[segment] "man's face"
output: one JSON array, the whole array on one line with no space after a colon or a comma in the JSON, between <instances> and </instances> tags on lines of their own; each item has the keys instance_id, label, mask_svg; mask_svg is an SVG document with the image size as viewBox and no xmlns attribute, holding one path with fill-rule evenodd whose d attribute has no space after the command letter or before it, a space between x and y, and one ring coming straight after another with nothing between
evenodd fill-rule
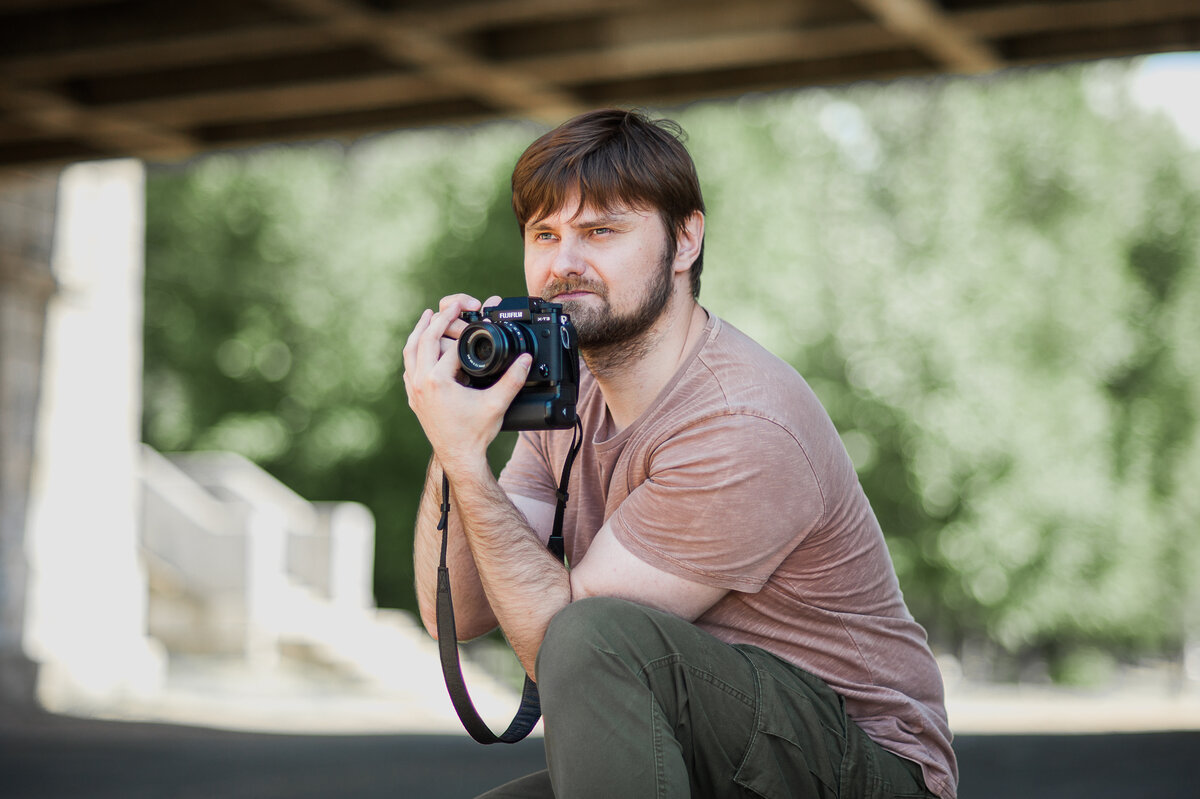
<instances>
[{"instance_id":1,"label":"man's face","mask_svg":"<svg viewBox=\"0 0 1200 799\"><path fill-rule=\"evenodd\" d=\"M674 269L668 256L668 234L658 214L632 209L602 211L586 207L576 215L578 200L573 197L558 211L542 219L530 222L524 230L524 258L526 279L530 295L561 304L575 326L583 349L620 344L636 339L658 319L671 297Z\"/></svg>"}]
</instances>

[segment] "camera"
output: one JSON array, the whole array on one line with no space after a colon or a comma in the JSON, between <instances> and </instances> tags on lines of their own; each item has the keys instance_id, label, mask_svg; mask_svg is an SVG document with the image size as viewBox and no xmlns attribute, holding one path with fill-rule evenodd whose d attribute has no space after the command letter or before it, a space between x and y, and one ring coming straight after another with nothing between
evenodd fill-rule
<instances>
[{"instance_id":1,"label":"camera","mask_svg":"<svg viewBox=\"0 0 1200 799\"><path fill-rule=\"evenodd\" d=\"M576 408L579 374L579 356L577 335L568 315L562 312L562 305L547 302L535 297L510 297L480 311L464 311L459 317L468 324L458 339L459 358L468 387L485 388L493 385L522 353L531 353L533 360L526 382L505 413L502 430L529 430L571 428L576 422Z\"/></svg>"}]
</instances>

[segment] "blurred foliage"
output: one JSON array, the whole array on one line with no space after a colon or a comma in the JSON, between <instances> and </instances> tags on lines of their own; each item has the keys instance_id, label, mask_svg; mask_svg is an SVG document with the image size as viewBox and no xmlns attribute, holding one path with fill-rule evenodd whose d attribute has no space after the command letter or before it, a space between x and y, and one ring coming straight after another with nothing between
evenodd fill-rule
<instances>
[{"instance_id":1,"label":"blurred foliage","mask_svg":"<svg viewBox=\"0 0 1200 799\"><path fill-rule=\"evenodd\" d=\"M886 534L910 607L943 652L986 643L1001 655L1046 657L1060 680L1097 672L1097 652L1172 654L1196 620L1200 459L1200 159L1163 119L1140 112L1126 95L1127 64L1105 64L988 77L803 91L697 105L677 111L704 182L709 213L704 304L794 364L814 386L841 432ZM362 500L378 517L376 593L381 604L411 608L411 526L429 448L403 398L400 349L420 310L459 289L479 296L523 294L520 244L508 202L508 171L537 129L498 123L472 130L411 132L374 139L347 151L329 146L208 157L184 169L152 172L148 185L145 440L163 450L226 448L245 453L308 498Z\"/></svg>"},{"instance_id":2,"label":"blurred foliage","mask_svg":"<svg viewBox=\"0 0 1200 799\"><path fill-rule=\"evenodd\" d=\"M382 606L412 607L411 527L430 449L405 400L401 379L403 343L422 308L469 284L481 293L524 293L520 251L506 186L513 159L532 134L514 125L490 128L486 135L419 133L356 148L352 155L335 146L271 149L244 156L223 154L205 158L183 169L152 172L147 187L144 437L162 451L225 449L244 453L309 500L360 500L377 516L376 597Z\"/></svg>"}]
</instances>

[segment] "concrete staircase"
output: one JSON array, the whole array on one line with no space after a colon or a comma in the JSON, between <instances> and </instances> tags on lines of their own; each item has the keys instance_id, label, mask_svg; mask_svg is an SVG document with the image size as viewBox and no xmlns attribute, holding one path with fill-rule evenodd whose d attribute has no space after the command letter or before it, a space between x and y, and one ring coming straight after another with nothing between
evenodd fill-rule
<instances>
[{"instance_id":1,"label":"concrete staircase","mask_svg":"<svg viewBox=\"0 0 1200 799\"><path fill-rule=\"evenodd\" d=\"M375 608L371 591L375 521L368 509L355 503L309 503L245 458L231 453L195 453L165 456L147 447L142 452L142 548L150 588L148 634L166 647L171 665L166 686L159 694L126 707L123 715L228 727L298 731L461 731L445 693L435 643L411 614ZM472 697L484 718L501 730L517 707L520 678L514 657L506 668L502 644L483 641L467 645L463 668Z\"/></svg>"}]
</instances>

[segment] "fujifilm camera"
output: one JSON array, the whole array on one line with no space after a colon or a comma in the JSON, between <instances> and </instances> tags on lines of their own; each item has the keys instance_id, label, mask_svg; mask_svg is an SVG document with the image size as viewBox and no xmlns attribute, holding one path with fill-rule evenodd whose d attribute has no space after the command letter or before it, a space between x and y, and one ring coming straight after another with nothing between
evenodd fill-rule
<instances>
[{"instance_id":1,"label":"fujifilm camera","mask_svg":"<svg viewBox=\"0 0 1200 799\"><path fill-rule=\"evenodd\" d=\"M480 311L464 311L460 318L468 324L458 339L458 355L469 387L484 388L493 385L522 353L531 353L533 360L526 382L507 410L502 423L502 430L529 430L569 428L575 425L579 372L578 342L574 327L560 305L532 297L510 297Z\"/></svg>"}]
</instances>

